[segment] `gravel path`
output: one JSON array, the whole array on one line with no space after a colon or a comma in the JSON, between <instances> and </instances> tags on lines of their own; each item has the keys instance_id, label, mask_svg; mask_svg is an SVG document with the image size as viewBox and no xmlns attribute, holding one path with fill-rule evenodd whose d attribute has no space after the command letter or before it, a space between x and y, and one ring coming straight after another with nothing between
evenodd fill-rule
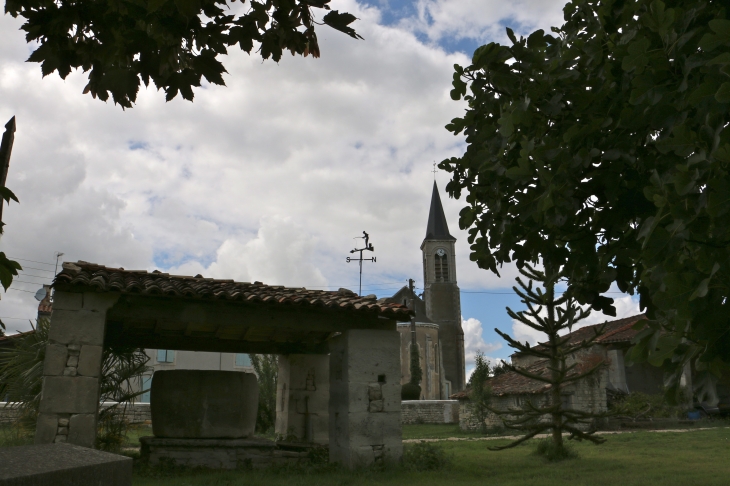
<instances>
[{"instance_id":1,"label":"gravel path","mask_svg":"<svg viewBox=\"0 0 730 486\"><path fill-rule=\"evenodd\" d=\"M510 440L515 440L521 438L521 436L492 436L488 437L465 438L458 437L431 439L409 439L403 440L403 443L431 442L448 441L474 441L497 440L503 439ZM730 429L730 427L706 427L704 428L678 429L644 430L612 431L603 431L597 432L597 435L610 435L643 432L666 433L680 433L704 430L712 430L720 428L725 429ZM551 434L539 434L534 438L542 438L549 437ZM565 436L570 435L566 433Z\"/></svg>"}]
</instances>

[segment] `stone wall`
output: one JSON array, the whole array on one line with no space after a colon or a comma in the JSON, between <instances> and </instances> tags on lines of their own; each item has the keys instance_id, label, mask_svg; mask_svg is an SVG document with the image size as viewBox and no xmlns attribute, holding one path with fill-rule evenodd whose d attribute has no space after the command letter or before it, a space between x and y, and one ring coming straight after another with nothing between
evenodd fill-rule
<instances>
[{"instance_id":1,"label":"stone wall","mask_svg":"<svg viewBox=\"0 0 730 486\"><path fill-rule=\"evenodd\" d=\"M401 402L401 419L403 424L414 424L418 423L433 424L446 424L459 423L460 411L458 400L410 400Z\"/></svg>"},{"instance_id":2,"label":"stone wall","mask_svg":"<svg viewBox=\"0 0 730 486\"><path fill-rule=\"evenodd\" d=\"M125 412L125 417L129 422L131 424L151 424L151 416L149 403L136 403L138 404L128 405ZM0 425L8 425L14 422L19 416L18 410L12 404L7 406L6 402L0 402ZM106 403L101 405L103 408L113 405L110 403Z\"/></svg>"}]
</instances>

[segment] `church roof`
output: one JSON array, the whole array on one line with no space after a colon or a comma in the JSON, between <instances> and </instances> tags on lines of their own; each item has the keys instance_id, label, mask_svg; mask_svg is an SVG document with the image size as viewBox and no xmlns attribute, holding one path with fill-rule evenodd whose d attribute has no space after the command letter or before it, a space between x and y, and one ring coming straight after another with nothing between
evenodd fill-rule
<instances>
[{"instance_id":1,"label":"church roof","mask_svg":"<svg viewBox=\"0 0 730 486\"><path fill-rule=\"evenodd\" d=\"M433 239L440 240L457 240L449 232L447 223L439 194L436 182L434 181L433 189L425 240Z\"/></svg>"}]
</instances>

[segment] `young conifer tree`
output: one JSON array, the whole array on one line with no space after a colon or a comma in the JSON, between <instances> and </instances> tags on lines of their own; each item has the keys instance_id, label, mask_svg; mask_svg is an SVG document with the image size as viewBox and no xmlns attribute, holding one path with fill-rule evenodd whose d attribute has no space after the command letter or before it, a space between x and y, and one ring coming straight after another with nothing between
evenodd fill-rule
<instances>
[{"instance_id":1,"label":"young conifer tree","mask_svg":"<svg viewBox=\"0 0 730 486\"><path fill-rule=\"evenodd\" d=\"M515 312L508 307L507 311L510 317L546 335L547 341L539 346L530 347L529 343L522 343L495 329L510 346L524 355L536 357L545 363L546 373L532 372L525 368L503 363L508 368L519 375L548 385L543 403L528 400L517 409L501 410L490 407L490 411L499 415L507 428L523 432L524 436L505 446L489 448L493 450L500 450L513 447L541 433L551 432L553 445L559 456L564 449L563 432L569 433L569 439L588 440L596 444L605 442L604 438L593 435L591 428L592 421L607 415L576 410L563 405L562 394L565 387L598 372L605 364L602 360L595 362L574 362L568 365L568 359L571 354L590 348L603 333L603 329L597 329L593 336L580 342L572 343L563 331L572 331L572 327L590 314L590 310L584 310L569 296L555 297L555 286L561 277L560 273L547 264L543 272L526 264L519 272L530 281L526 284L519 276L516 280L520 288L512 287L528 310ZM533 288L533 282L538 282L544 289ZM581 430L586 424L588 430Z\"/></svg>"},{"instance_id":2,"label":"young conifer tree","mask_svg":"<svg viewBox=\"0 0 730 486\"><path fill-rule=\"evenodd\" d=\"M480 425L480 431L485 434L487 430L486 421L489 411L491 392L488 382L490 375L490 364L481 351L478 351L475 360L475 368L472 372L468 385L469 391L469 400L471 404L473 413Z\"/></svg>"}]
</instances>

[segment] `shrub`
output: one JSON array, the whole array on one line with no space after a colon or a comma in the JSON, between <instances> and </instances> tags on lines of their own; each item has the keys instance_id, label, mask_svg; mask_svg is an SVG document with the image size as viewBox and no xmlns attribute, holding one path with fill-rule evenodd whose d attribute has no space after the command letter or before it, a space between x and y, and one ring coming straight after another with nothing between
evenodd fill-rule
<instances>
[{"instance_id":1,"label":"shrub","mask_svg":"<svg viewBox=\"0 0 730 486\"><path fill-rule=\"evenodd\" d=\"M564 460L577 458L578 456L577 452L569 445L564 444L558 447L551 438L545 438L537 442L536 454L546 459L551 462L556 462Z\"/></svg>"},{"instance_id":2,"label":"shrub","mask_svg":"<svg viewBox=\"0 0 730 486\"><path fill-rule=\"evenodd\" d=\"M402 385L401 396L402 400L419 400L421 393L421 386L411 383L406 383L408 384Z\"/></svg>"},{"instance_id":3,"label":"shrub","mask_svg":"<svg viewBox=\"0 0 730 486\"><path fill-rule=\"evenodd\" d=\"M663 395L652 395L639 392L632 392L625 396L614 401L611 406L611 409L616 415L629 417L633 419L646 418L677 418L681 413L683 408L676 406L671 406Z\"/></svg>"},{"instance_id":4,"label":"shrub","mask_svg":"<svg viewBox=\"0 0 730 486\"><path fill-rule=\"evenodd\" d=\"M420 471L431 471L443 469L451 466L453 459L452 455L448 454L441 445L422 441L406 447L404 454L404 464L407 468Z\"/></svg>"}]
</instances>

